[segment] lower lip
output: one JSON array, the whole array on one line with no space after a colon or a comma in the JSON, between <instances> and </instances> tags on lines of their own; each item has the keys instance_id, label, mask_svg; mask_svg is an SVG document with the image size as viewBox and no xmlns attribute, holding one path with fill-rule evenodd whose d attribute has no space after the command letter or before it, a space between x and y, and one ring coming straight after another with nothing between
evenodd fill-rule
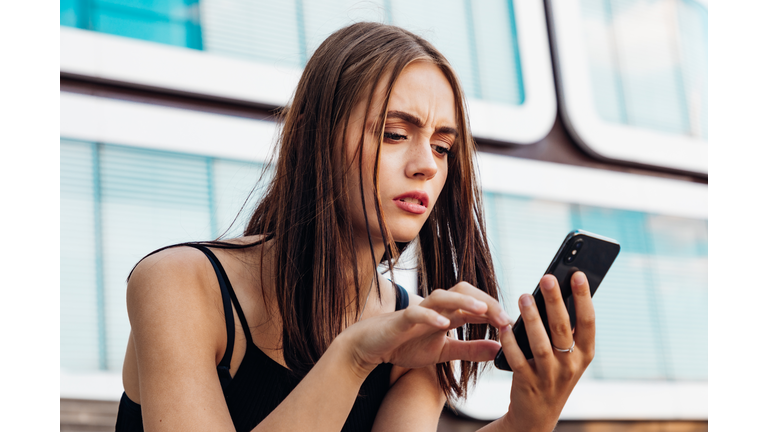
<instances>
[{"instance_id":1,"label":"lower lip","mask_svg":"<svg viewBox=\"0 0 768 432\"><path fill-rule=\"evenodd\" d=\"M427 211L427 207L424 206L417 203L407 202L402 201L398 200L393 200L398 207L403 210L410 213L417 214L422 214Z\"/></svg>"}]
</instances>

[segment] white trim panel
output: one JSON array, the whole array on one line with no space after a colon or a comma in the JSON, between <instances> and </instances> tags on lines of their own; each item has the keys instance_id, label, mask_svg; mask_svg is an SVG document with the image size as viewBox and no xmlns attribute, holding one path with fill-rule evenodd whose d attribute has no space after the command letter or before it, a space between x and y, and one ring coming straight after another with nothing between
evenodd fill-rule
<instances>
[{"instance_id":1,"label":"white trim panel","mask_svg":"<svg viewBox=\"0 0 768 432\"><path fill-rule=\"evenodd\" d=\"M148 148L251 161L266 161L277 133L275 122L264 121L162 106L62 92L60 96L60 136L64 138Z\"/></svg>"},{"instance_id":2,"label":"white trim panel","mask_svg":"<svg viewBox=\"0 0 768 432\"><path fill-rule=\"evenodd\" d=\"M708 383L704 381L678 382L660 381L615 381L581 380L573 390L560 416L560 420L708 420ZM505 414L508 408L513 374L494 371L480 378L467 400L457 404L457 409L461 414L480 420L494 420Z\"/></svg>"},{"instance_id":3,"label":"white trim panel","mask_svg":"<svg viewBox=\"0 0 768 432\"><path fill-rule=\"evenodd\" d=\"M500 192L523 196L528 196L560 202L574 203L698 219L708 219L708 186L704 184L569 165L509 157L485 153L478 153L478 161L483 190L487 192Z\"/></svg>"},{"instance_id":4,"label":"white trim panel","mask_svg":"<svg viewBox=\"0 0 768 432\"><path fill-rule=\"evenodd\" d=\"M279 106L287 104L298 82L301 73L299 69L246 61L196 50L61 26L60 31L60 67L63 72L141 85Z\"/></svg>"},{"instance_id":5,"label":"white trim panel","mask_svg":"<svg viewBox=\"0 0 768 432\"><path fill-rule=\"evenodd\" d=\"M707 141L682 135L659 132L648 129L607 122L599 117L594 105L592 86L589 74L588 56L583 31L579 1L571 0L548 0L551 6L557 71L557 78L560 84L559 96L565 123L573 136L585 149L605 158L670 168L704 174L708 172L708 148Z\"/></svg>"},{"instance_id":6,"label":"white trim panel","mask_svg":"<svg viewBox=\"0 0 768 432\"><path fill-rule=\"evenodd\" d=\"M262 162L267 159L277 133L276 123L182 109L61 92L61 137L87 141L120 144L220 157ZM708 185L689 182L496 155L479 152L478 161L482 187L485 191L500 192L570 203L575 203L707 220Z\"/></svg>"},{"instance_id":7,"label":"white trim panel","mask_svg":"<svg viewBox=\"0 0 768 432\"><path fill-rule=\"evenodd\" d=\"M708 382L624 381L607 381L583 380L578 383L559 417L563 420L625 420L629 419L666 420L707 420ZM492 372L492 377L483 374L467 400L457 405L458 411L467 416L482 420L493 420L504 414L508 408L512 374ZM114 372L94 372L82 373L60 370L60 398L118 401L123 391L122 374Z\"/></svg>"},{"instance_id":8,"label":"white trim panel","mask_svg":"<svg viewBox=\"0 0 768 432\"><path fill-rule=\"evenodd\" d=\"M288 104L301 75L302 69L226 57L206 52L67 27L60 27L60 66L62 72L140 85L278 106L284 106ZM552 128L556 115L556 101L543 4L529 0L514 1L525 96L524 104L518 106L473 99L468 99L468 108L471 113L473 133L480 138L519 144L529 144L541 140Z\"/></svg>"},{"instance_id":9,"label":"white trim panel","mask_svg":"<svg viewBox=\"0 0 768 432\"><path fill-rule=\"evenodd\" d=\"M63 370L60 371L60 398L113 401L119 401L123 391L122 374L115 372L74 372Z\"/></svg>"}]
</instances>

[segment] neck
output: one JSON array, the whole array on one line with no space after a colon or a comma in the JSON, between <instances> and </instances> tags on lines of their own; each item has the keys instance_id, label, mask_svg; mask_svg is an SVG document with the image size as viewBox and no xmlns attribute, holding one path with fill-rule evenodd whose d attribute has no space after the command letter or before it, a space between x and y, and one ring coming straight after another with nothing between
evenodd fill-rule
<instances>
[{"instance_id":1,"label":"neck","mask_svg":"<svg viewBox=\"0 0 768 432\"><path fill-rule=\"evenodd\" d=\"M376 278L378 277L377 266L384 256L386 248L383 242L374 238L373 241L373 256L371 252L371 246L366 235L361 237L357 237L356 246L355 244L358 274L358 283L360 287L360 294L357 300L361 311L369 298L377 295L371 291L376 291ZM353 286L350 292L350 296L353 300L355 295Z\"/></svg>"}]
</instances>

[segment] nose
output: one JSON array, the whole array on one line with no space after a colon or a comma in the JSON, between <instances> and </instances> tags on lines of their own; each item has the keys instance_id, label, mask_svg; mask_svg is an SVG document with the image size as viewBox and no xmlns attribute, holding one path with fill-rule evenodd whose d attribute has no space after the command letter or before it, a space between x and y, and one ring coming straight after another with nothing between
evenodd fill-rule
<instances>
[{"instance_id":1,"label":"nose","mask_svg":"<svg viewBox=\"0 0 768 432\"><path fill-rule=\"evenodd\" d=\"M426 180L430 180L436 175L438 168L431 146L429 139L425 138L413 142L410 147L407 155L406 174L409 178L422 178Z\"/></svg>"}]
</instances>

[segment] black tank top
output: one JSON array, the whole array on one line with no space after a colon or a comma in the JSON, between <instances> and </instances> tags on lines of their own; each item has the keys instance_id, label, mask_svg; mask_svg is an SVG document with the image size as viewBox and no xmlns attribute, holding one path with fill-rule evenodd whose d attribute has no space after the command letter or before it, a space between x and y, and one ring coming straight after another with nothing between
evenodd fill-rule
<instances>
[{"instance_id":1,"label":"black tank top","mask_svg":"<svg viewBox=\"0 0 768 432\"><path fill-rule=\"evenodd\" d=\"M253 342L246 319L229 280L220 262L208 248L198 244L187 244L202 251L209 259L215 270L221 290L224 305L233 304L243 328L247 343L245 354L240 366L234 378L231 377L229 370L234 344L235 326L232 308L224 307L227 336L227 345L225 354L216 368L233 424L238 432L251 431L277 407L299 383L300 379L291 375L287 369L263 353ZM370 431L381 403L390 386L391 364L385 363L377 366L364 381L342 431ZM116 432L130 432L143 431L141 406L132 401L123 393L120 401L116 424ZM396 311L406 308L409 303L408 293L400 286L396 284Z\"/></svg>"}]
</instances>

